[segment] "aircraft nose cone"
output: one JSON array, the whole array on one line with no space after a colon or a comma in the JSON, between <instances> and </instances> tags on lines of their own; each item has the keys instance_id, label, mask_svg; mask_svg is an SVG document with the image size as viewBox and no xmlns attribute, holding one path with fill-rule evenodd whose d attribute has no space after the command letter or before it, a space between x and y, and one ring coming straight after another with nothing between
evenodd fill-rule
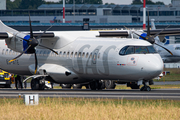
<instances>
[{"instance_id":1,"label":"aircraft nose cone","mask_svg":"<svg viewBox=\"0 0 180 120\"><path fill-rule=\"evenodd\" d=\"M149 68L148 72L151 77L156 77L160 74L162 73L163 69L163 63L161 59L158 60L157 58L155 62L154 60L149 62Z\"/></svg>"}]
</instances>

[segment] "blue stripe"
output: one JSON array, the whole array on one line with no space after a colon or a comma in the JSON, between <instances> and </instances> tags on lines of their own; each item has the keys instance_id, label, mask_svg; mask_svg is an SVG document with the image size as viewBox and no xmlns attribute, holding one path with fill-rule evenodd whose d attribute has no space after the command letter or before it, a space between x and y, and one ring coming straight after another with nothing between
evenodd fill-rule
<instances>
[{"instance_id":1,"label":"blue stripe","mask_svg":"<svg viewBox=\"0 0 180 120\"><path fill-rule=\"evenodd\" d=\"M24 40L23 41L23 50L25 51L28 47L28 42ZM26 35L24 38L24 39L29 40L30 36L31 35Z\"/></svg>"}]
</instances>

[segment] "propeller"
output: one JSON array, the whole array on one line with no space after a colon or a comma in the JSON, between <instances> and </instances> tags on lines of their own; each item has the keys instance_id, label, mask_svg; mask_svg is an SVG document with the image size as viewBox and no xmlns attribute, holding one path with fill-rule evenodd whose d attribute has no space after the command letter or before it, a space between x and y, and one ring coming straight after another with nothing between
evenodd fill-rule
<instances>
[{"instance_id":1,"label":"propeller","mask_svg":"<svg viewBox=\"0 0 180 120\"><path fill-rule=\"evenodd\" d=\"M148 13L148 23L147 36L145 36L145 37L138 34L134 32L133 33L145 40L152 44L155 44L161 47L167 51L172 55L173 55L171 51L164 47L156 43L155 42L155 37L157 36L167 28L170 26L170 25L165 28L159 32L157 33L153 36L150 35L150 31L149 18L149 11Z\"/></svg>"},{"instance_id":2,"label":"propeller","mask_svg":"<svg viewBox=\"0 0 180 120\"><path fill-rule=\"evenodd\" d=\"M29 50L31 50L31 53L34 53L35 59L35 70L34 74L36 74L37 71L38 61L36 53L36 46L44 47L44 48L48 49L57 54L59 54L57 52L50 48L43 45L40 45L38 39L40 39L42 35L43 36L46 32L47 31L53 26L51 26L41 34L35 38L33 35L32 27L31 23L30 14L29 12L29 19L30 33L30 37L27 41L27 39L22 39L25 40L27 42L28 46L23 52L16 57L9 61L10 62L11 62L22 56L23 54Z\"/></svg>"}]
</instances>

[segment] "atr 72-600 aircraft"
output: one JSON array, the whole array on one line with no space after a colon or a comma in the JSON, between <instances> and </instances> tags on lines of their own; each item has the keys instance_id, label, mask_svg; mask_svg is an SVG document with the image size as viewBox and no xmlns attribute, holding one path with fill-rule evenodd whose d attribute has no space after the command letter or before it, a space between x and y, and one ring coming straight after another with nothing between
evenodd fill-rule
<instances>
[{"instance_id":1,"label":"atr 72-600 aircraft","mask_svg":"<svg viewBox=\"0 0 180 120\"><path fill-rule=\"evenodd\" d=\"M139 83L136 85L144 84L141 90L146 90L151 91L150 87L146 85L147 81L148 82L152 83L152 79L157 76L162 72L163 68L163 62L159 54L156 52L151 43L137 39L119 38L112 38L112 36L124 36L129 34L124 31L109 32L101 31L72 31L62 32L38 33L33 33L30 20L30 33L23 33L13 29L5 25L0 21L0 38L5 40L0 40L0 68L11 73L23 75L28 75L33 78L31 82L31 88L34 90L40 89L44 89L44 80L51 81L57 83L72 84L77 83L90 82L90 88L93 90L99 89L99 80L119 80L126 83L129 82L134 82ZM111 36L111 39L106 37Z\"/></svg>"}]
</instances>

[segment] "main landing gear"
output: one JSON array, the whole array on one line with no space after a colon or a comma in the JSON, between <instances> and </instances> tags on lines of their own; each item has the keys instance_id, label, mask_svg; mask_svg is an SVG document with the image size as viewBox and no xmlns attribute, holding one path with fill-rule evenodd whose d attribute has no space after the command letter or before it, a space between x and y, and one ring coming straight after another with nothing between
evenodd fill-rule
<instances>
[{"instance_id":1,"label":"main landing gear","mask_svg":"<svg viewBox=\"0 0 180 120\"><path fill-rule=\"evenodd\" d=\"M145 82L143 82L144 85L145 86L141 87L140 91L151 91L151 88L148 86L147 86Z\"/></svg>"}]
</instances>

